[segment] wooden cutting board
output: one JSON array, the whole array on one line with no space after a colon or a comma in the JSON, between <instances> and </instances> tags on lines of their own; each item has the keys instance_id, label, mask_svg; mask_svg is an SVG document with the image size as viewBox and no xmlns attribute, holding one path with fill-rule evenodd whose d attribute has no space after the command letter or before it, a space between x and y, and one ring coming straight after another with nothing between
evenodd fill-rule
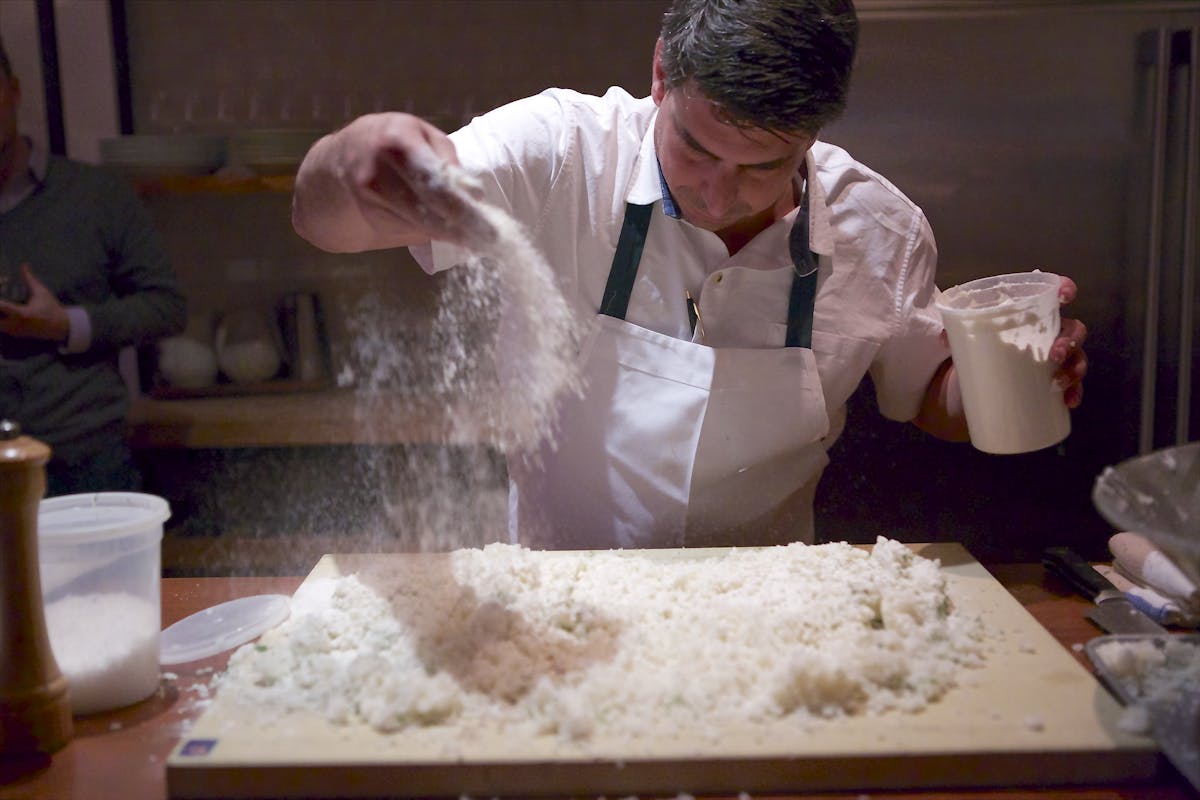
<instances>
[{"instance_id":1,"label":"wooden cutting board","mask_svg":"<svg viewBox=\"0 0 1200 800\"><path fill-rule=\"evenodd\" d=\"M636 742L592 740L583 751L553 738L483 737L452 749L418 730L385 735L365 726L340 726L315 716L289 715L284 724L254 719L219 695L188 732L167 762L168 789L172 798L341 797L548 795L723 794L925 787L1046 785L1148 778L1156 772L1157 750L1151 740L1119 730L1121 708L1104 689L960 544L911 545L920 555L941 560L955 606L988 620L991 647L985 667L963 671L961 684L921 713L837 719L803 730L781 724L724 730L718 739L682 729L674 739ZM323 557L306 580L350 574L364 556ZM726 551L657 551L665 558L714 556ZM374 554L371 561L422 556Z\"/></svg>"}]
</instances>

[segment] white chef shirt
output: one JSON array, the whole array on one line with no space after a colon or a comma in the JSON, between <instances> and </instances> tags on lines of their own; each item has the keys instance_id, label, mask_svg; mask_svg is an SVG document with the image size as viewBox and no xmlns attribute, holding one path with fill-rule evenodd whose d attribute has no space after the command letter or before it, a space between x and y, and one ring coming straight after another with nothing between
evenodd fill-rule
<instances>
[{"instance_id":1,"label":"white chef shirt","mask_svg":"<svg viewBox=\"0 0 1200 800\"><path fill-rule=\"evenodd\" d=\"M485 199L500 206L524 224L560 280L565 296L581 316L594 317L600 305L627 202L654 205L650 228L625 320L679 338L693 339L685 292L697 299L707 344L716 347L783 347L793 267L787 237L798 210L766 229L732 257L717 235L663 213L661 176L652 138L657 108L651 98L635 98L616 86L600 98L555 88L486 113L451 135L463 167L483 182ZM917 413L929 380L950 352L941 340L942 321L934 306L936 250L932 232L921 210L885 179L831 144L816 142L805 157L810 183L810 246L820 257L812 342L830 419L829 447L842 429L846 402L866 373L872 376L881 413L894 420L910 421ZM455 247L435 241L432 246L412 248L416 260L431 273L463 261Z\"/></svg>"}]
</instances>

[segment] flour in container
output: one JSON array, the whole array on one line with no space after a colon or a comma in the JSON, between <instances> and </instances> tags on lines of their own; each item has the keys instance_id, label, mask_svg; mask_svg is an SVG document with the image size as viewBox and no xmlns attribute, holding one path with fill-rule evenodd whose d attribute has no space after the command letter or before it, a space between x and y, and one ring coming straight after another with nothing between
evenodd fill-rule
<instances>
[{"instance_id":1,"label":"flour in container","mask_svg":"<svg viewBox=\"0 0 1200 800\"><path fill-rule=\"evenodd\" d=\"M52 649L57 665L67 681L73 714L87 714L128 705L148 697L157 688L159 681L159 610L141 598L124 592L66 596L45 606L45 618Z\"/></svg>"},{"instance_id":2,"label":"flour in container","mask_svg":"<svg viewBox=\"0 0 1200 800\"><path fill-rule=\"evenodd\" d=\"M234 654L219 687L218 701L244 707L260 722L283 721L291 712L320 715L335 724L366 725L382 732L445 731L447 742L485 729L513 736L552 736L581 747L598 737L628 739L668 736L683 728L719 738L727 726L791 722L805 726L836 717L920 711L953 689L962 670L983 663L983 622L954 610L940 566L892 540L880 539L871 552L845 544L747 549L665 559L651 551L555 552L500 545L363 566L355 575L306 583L296 595L290 620Z\"/></svg>"},{"instance_id":3,"label":"flour in container","mask_svg":"<svg viewBox=\"0 0 1200 800\"><path fill-rule=\"evenodd\" d=\"M1194 638L1178 638L1166 637L1160 640L1109 640L1098 645L1095 652L1109 671L1128 691L1133 698L1122 714L1120 725L1126 731L1145 734L1151 731L1151 709L1157 706L1174 705L1189 702L1200 707L1197 695L1200 691L1200 642Z\"/></svg>"}]
</instances>

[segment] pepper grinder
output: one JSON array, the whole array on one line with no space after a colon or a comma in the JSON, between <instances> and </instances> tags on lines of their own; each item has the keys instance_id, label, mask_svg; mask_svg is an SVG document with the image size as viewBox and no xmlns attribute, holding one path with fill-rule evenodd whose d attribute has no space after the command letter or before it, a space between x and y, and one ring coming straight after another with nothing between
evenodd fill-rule
<instances>
[{"instance_id":1,"label":"pepper grinder","mask_svg":"<svg viewBox=\"0 0 1200 800\"><path fill-rule=\"evenodd\" d=\"M21 758L53 753L68 743L73 731L67 683L55 661L46 628L39 567L37 525L39 503L45 491L45 466L50 456L49 446L22 434L17 424L3 419L0 426L0 605L0 758Z\"/></svg>"}]
</instances>

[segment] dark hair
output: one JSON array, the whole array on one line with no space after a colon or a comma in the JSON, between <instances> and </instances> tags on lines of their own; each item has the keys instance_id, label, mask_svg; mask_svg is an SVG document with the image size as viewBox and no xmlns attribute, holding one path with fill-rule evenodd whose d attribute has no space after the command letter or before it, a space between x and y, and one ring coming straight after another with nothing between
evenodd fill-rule
<instances>
[{"instance_id":1,"label":"dark hair","mask_svg":"<svg viewBox=\"0 0 1200 800\"><path fill-rule=\"evenodd\" d=\"M661 61L668 90L692 81L706 98L718 104L731 123L785 133L816 134L822 126L836 118L845 106L858 35L858 23L852 0L675 0L663 17Z\"/></svg>"}]
</instances>

